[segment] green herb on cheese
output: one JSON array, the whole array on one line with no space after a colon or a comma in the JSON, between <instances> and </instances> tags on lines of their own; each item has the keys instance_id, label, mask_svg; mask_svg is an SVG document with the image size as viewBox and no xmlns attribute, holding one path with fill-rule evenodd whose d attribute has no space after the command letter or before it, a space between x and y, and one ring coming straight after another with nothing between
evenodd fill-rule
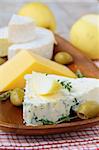
<instances>
[{"instance_id":1,"label":"green herb on cheese","mask_svg":"<svg viewBox=\"0 0 99 150\"><path fill-rule=\"evenodd\" d=\"M44 125L48 125L55 124L55 123L46 119L41 119L37 121L41 121L43 124Z\"/></svg>"},{"instance_id":2,"label":"green herb on cheese","mask_svg":"<svg viewBox=\"0 0 99 150\"><path fill-rule=\"evenodd\" d=\"M60 117L56 123L57 124L67 121L67 122L70 121L70 120L69 116L66 116L62 115L62 117Z\"/></svg>"},{"instance_id":3,"label":"green herb on cheese","mask_svg":"<svg viewBox=\"0 0 99 150\"><path fill-rule=\"evenodd\" d=\"M75 102L75 105L79 105L79 103L77 99L78 98L74 98L73 102Z\"/></svg>"},{"instance_id":4,"label":"green herb on cheese","mask_svg":"<svg viewBox=\"0 0 99 150\"><path fill-rule=\"evenodd\" d=\"M60 83L60 80L57 80L62 86L70 92L72 88L72 86L71 82L61 81Z\"/></svg>"},{"instance_id":5,"label":"green herb on cheese","mask_svg":"<svg viewBox=\"0 0 99 150\"><path fill-rule=\"evenodd\" d=\"M62 117L60 117L56 123L57 124L65 122L68 122L72 120L73 119L77 118L77 116L66 116L62 115Z\"/></svg>"},{"instance_id":6,"label":"green herb on cheese","mask_svg":"<svg viewBox=\"0 0 99 150\"><path fill-rule=\"evenodd\" d=\"M47 72L45 75L48 76Z\"/></svg>"}]
</instances>

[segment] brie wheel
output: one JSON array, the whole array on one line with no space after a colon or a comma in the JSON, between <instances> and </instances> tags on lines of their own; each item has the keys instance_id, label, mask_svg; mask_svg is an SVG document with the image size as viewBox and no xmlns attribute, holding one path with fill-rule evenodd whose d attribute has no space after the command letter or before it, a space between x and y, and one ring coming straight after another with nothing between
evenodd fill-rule
<instances>
[{"instance_id":1,"label":"brie wheel","mask_svg":"<svg viewBox=\"0 0 99 150\"><path fill-rule=\"evenodd\" d=\"M36 36L35 31L35 24L31 18L27 17L20 16L16 15L13 15L8 25L8 38L10 42L17 43L22 43L34 40Z\"/></svg>"},{"instance_id":2,"label":"brie wheel","mask_svg":"<svg viewBox=\"0 0 99 150\"><path fill-rule=\"evenodd\" d=\"M53 33L49 30L42 28L36 27L36 31L35 29L36 34L36 38L32 41L26 43L14 44L13 45L9 47L8 52L8 59L10 59L15 55L21 50L26 50L37 54L49 59L51 59L53 54L53 51L55 40Z\"/></svg>"}]
</instances>

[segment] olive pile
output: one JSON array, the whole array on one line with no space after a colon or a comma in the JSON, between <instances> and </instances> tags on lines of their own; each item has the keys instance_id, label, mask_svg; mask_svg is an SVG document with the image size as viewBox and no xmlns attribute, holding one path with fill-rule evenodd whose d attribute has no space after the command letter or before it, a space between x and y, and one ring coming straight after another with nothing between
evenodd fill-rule
<instances>
[{"instance_id":1,"label":"olive pile","mask_svg":"<svg viewBox=\"0 0 99 150\"><path fill-rule=\"evenodd\" d=\"M24 90L20 88L14 88L16 89L6 92L0 94L0 101L4 101L8 99L10 99L10 101L13 105L17 106L21 106L23 102L24 98Z\"/></svg>"}]
</instances>

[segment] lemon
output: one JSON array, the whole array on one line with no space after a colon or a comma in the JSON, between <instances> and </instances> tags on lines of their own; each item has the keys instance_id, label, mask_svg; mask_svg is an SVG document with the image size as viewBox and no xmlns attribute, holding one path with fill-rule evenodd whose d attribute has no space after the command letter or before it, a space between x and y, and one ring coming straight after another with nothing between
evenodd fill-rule
<instances>
[{"instance_id":1,"label":"lemon","mask_svg":"<svg viewBox=\"0 0 99 150\"><path fill-rule=\"evenodd\" d=\"M39 26L50 29L50 30L55 31L56 27L56 23L55 18L52 12L49 8L49 7L42 3L38 2L31 2L33 3L28 3L22 6L19 11L18 14L23 16L27 16L33 18L33 19L35 22L37 26Z\"/></svg>"},{"instance_id":2,"label":"lemon","mask_svg":"<svg viewBox=\"0 0 99 150\"><path fill-rule=\"evenodd\" d=\"M86 15L82 17L77 21L74 24L71 29L70 34L70 39L73 45L83 52L87 56L92 59L99 59L99 15L93 14L88 14L90 15Z\"/></svg>"},{"instance_id":3,"label":"lemon","mask_svg":"<svg viewBox=\"0 0 99 150\"><path fill-rule=\"evenodd\" d=\"M37 74L33 73L32 82L34 92L38 95L43 96L51 95L57 93L61 88L61 84L55 80L47 77L47 76L39 74Z\"/></svg>"}]
</instances>

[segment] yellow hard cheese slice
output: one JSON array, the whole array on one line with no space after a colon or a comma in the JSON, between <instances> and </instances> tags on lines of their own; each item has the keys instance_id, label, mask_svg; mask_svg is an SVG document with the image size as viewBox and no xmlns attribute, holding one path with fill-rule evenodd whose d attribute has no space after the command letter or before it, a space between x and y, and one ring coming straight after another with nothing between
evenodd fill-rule
<instances>
[{"instance_id":1,"label":"yellow hard cheese slice","mask_svg":"<svg viewBox=\"0 0 99 150\"><path fill-rule=\"evenodd\" d=\"M44 73L53 74L61 75L69 77L76 77L76 75L66 67L58 64L52 61L35 54L27 52L28 51L22 51L20 52L10 60L6 62L6 63L1 66L0 67L0 92L5 91L18 87L23 88L25 84L24 75L32 73L32 71L40 72Z\"/></svg>"}]
</instances>

